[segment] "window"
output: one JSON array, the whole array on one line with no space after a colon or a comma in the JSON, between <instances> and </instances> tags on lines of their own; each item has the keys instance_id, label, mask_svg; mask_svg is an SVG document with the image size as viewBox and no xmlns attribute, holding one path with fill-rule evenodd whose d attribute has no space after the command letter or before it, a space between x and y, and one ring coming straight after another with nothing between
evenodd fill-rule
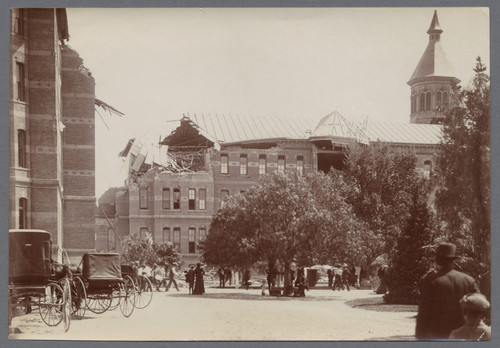
<instances>
[{"instance_id":1,"label":"window","mask_svg":"<svg viewBox=\"0 0 500 348\"><path fill-rule=\"evenodd\" d=\"M206 236L206 229L204 228L200 228L199 231L199 238L200 242L201 240L205 240Z\"/></svg>"},{"instance_id":2,"label":"window","mask_svg":"<svg viewBox=\"0 0 500 348\"><path fill-rule=\"evenodd\" d=\"M425 93L421 93L420 95L419 106L419 111L424 111L425 109Z\"/></svg>"},{"instance_id":3,"label":"window","mask_svg":"<svg viewBox=\"0 0 500 348\"><path fill-rule=\"evenodd\" d=\"M415 96L413 95L411 95L411 113L414 113L415 111Z\"/></svg>"},{"instance_id":4,"label":"window","mask_svg":"<svg viewBox=\"0 0 500 348\"><path fill-rule=\"evenodd\" d=\"M229 191L227 190L222 190L221 193L221 208L223 207L225 202L227 199L229 195Z\"/></svg>"},{"instance_id":5,"label":"window","mask_svg":"<svg viewBox=\"0 0 500 348\"><path fill-rule=\"evenodd\" d=\"M19 62L16 62L17 74L17 100L21 101L25 101L25 73L24 64Z\"/></svg>"},{"instance_id":6,"label":"window","mask_svg":"<svg viewBox=\"0 0 500 348\"><path fill-rule=\"evenodd\" d=\"M188 209L191 210L195 210L196 194L196 190L194 189L189 189L188 192Z\"/></svg>"},{"instance_id":7,"label":"window","mask_svg":"<svg viewBox=\"0 0 500 348\"><path fill-rule=\"evenodd\" d=\"M162 208L167 210L170 209L170 189L168 188L164 188L162 192Z\"/></svg>"},{"instance_id":8,"label":"window","mask_svg":"<svg viewBox=\"0 0 500 348\"><path fill-rule=\"evenodd\" d=\"M428 92L426 94L425 106L425 110L427 111L431 110L431 94L432 93Z\"/></svg>"},{"instance_id":9,"label":"window","mask_svg":"<svg viewBox=\"0 0 500 348\"><path fill-rule=\"evenodd\" d=\"M297 172L299 176L303 176L304 162L303 156L298 156L297 159L297 163L296 168L297 166Z\"/></svg>"},{"instance_id":10,"label":"window","mask_svg":"<svg viewBox=\"0 0 500 348\"><path fill-rule=\"evenodd\" d=\"M205 210L206 208L206 190L204 189L200 189L199 192L199 209L201 210Z\"/></svg>"},{"instance_id":11,"label":"window","mask_svg":"<svg viewBox=\"0 0 500 348\"><path fill-rule=\"evenodd\" d=\"M146 227L141 227L139 232L139 236L142 238L146 237L148 232L149 232L149 229Z\"/></svg>"},{"instance_id":12,"label":"window","mask_svg":"<svg viewBox=\"0 0 500 348\"><path fill-rule=\"evenodd\" d=\"M442 101L442 92L440 91L439 90L436 94L436 104L437 106L441 105Z\"/></svg>"},{"instance_id":13,"label":"window","mask_svg":"<svg viewBox=\"0 0 500 348\"><path fill-rule=\"evenodd\" d=\"M18 166L23 168L27 168L27 163L26 158L27 160L26 151L26 134L24 130L20 129L18 131Z\"/></svg>"},{"instance_id":14,"label":"window","mask_svg":"<svg viewBox=\"0 0 500 348\"><path fill-rule=\"evenodd\" d=\"M180 208L180 189L178 188L174 188L173 193L173 209L175 210L179 210Z\"/></svg>"},{"instance_id":15,"label":"window","mask_svg":"<svg viewBox=\"0 0 500 348\"><path fill-rule=\"evenodd\" d=\"M175 248L180 252L181 252L181 248L180 241L181 241L180 234L180 228L174 228L173 231L173 243Z\"/></svg>"},{"instance_id":16,"label":"window","mask_svg":"<svg viewBox=\"0 0 500 348\"><path fill-rule=\"evenodd\" d=\"M139 208L142 209L148 209L148 189L146 188L140 188L139 197Z\"/></svg>"},{"instance_id":17,"label":"window","mask_svg":"<svg viewBox=\"0 0 500 348\"><path fill-rule=\"evenodd\" d=\"M116 249L116 241L114 229L110 228L108 230L108 251L115 251Z\"/></svg>"},{"instance_id":18,"label":"window","mask_svg":"<svg viewBox=\"0 0 500 348\"><path fill-rule=\"evenodd\" d=\"M24 35L24 23L25 13L25 9L21 9L17 10L19 11L16 17L15 16L14 29L15 34L22 35Z\"/></svg>"},{"instance_id":19,"label":"window","mask_svg":"<svg viewBox=\"0 0 500 348\"><path fill-rule=\"evenodd\" d=\"M432 162L429 160L428 160L424 162L424 178L429 180L432 169Z\"/></svg>"},{"instance_id":20,"label":"window","mask_svg":"<svg viewBox=\"0 0 500 348\"><path fill-rule=\"evenodd\" d=\"M240 175L247 175L248 171L248 164L247 155L240 155Z\"/></svg>"},{"instance_id":21,"label":"window","mask_svg":"<svg viewBox=\"0 0 500 348\"><path fill-rule=\"evenodd\" d=\"M278 158L277 171L280 173L284 173L285 169L285 156L280 155Z\"/></svg>"},{"instance_id":22,"label":"window","mask_svg":"<svg viewBox=\"0 0 500 348\"><path fill-rule=\"evenodd\" d=\"M443 104L447 105L449 102L448 98L448 94L447 92L443 92Z\"/></svg>"},{"instance_id":23,"label":"window","mask_svg":"<svg viewBox=\"0 0 500 348\"><path fill-rule=\"evenodd\" d=\"M264 155L260 155L259 158L259 175L263 175L266 174L266 156Z\"/></svg>"},{"instance_id":24,"label":"window","mask_svg":"<svg viewBox=\"0 0 500 348\"><path fill-rule=\"evenodd\" d=\"M28 228L27 223L27 199L25 198L20 198L19 201L19 229L26 229Z\"/></svg>"},{"instance_id":25,"label":"window","mask_svg":"<svg viewBox=\"0 0 500 348\"><path fill-rule=\"evenodd\" d=\"M196 252L195 247L195 228L189 228L188 231L188 243L189 241L188 248L188 252L190 253L194 253Z\"/></svg>"},{"instance_id":26,"label":"window","mask_svg":"<svg viewBox=\"0 0 500 348\"><path fill-rule=\"evenodd\" d=\"M172 241L170 232L170 228L168 227L164 227L162 231L162 243L170 242Z\"/></svg>"},{"instance_id":27,"label":"window","mask_svg":"<svg viewBox=\"0 0 500 348\"><path fill-rule=\"evenodd\" d=\"M221 154L221 165L220 170L221 174L227 174L228 172L228 155L226 154Z\"/></svg>"}]
</instances>

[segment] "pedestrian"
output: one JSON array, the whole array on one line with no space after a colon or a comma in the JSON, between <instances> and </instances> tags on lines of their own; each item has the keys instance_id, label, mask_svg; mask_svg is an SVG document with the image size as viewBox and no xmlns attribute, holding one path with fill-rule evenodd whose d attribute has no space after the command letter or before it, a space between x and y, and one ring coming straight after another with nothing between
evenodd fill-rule
<instances>
[{"instance_id":1,"label":"pedestrian","mask_svg":"<svg viewBox=\"0 0 500 348\"><path fill-rule=\"evenodd\" d=\"M219 282L219 287L225 287L225 273L223 268L221 266L218 270Z\"/></svg>"},{"instance_id":2,"label":"pedestrian","mask_svg":"<svg viewBox=\"0 0 500 348\"><path fill-rule=\"evenodd\" d=\"M342 282L342 270L340 265L336 265L336 266L333 271L334 275L333 284L332 290L334 291L338 289L339 290L343 289Z\"/></svg>"},{"instance_id":3,"label":"pedestrian","mask_svg":"<svg viewBox=\"0 0 500 348\"><path fill-rule=\"evenodd\" d=\"M451 243L444 243L439 245L436 251L434 266L434 270L430 271L421 281L421 291L416 324L416 339L447 339L452 331L459 328L464 324L464 320L461 307L459 302L465 294L479 292L478 287L474 279L470 276L454 269L454 264L456 257L456 246Z\"/></svg>"},{"instance_id":4,"label":"pedestrian","mask_svg":"<svg viewBox=\"0 0 500 348\"><path fill-rule=\"evenodd\" d=\"M163 265L155 263L153 267L152 273L154 281L155 286L157 291L160 291L160 287L164 281L165 277L165 270L163 266Z\"/></svg>"},{"instance_id":5,"label":"pedestrian","mask_svg":"<svg viewBox=\"0 0 500 348\"><path fill-rule=\"evenodd\" d=\"M275 286L275 274L273 269L268 269L266 270L267 276L267 281L269 293L271 296L271 288Z\"/></svg>"},{"instance_id":6,"label":"pedestrian","mask_svg":"<svg viewBox=\"0 0 500 348\"><path fill-rule=\"evenodd\" d=\"M491 327L485 324L483 320L486 311L490 308L490 304L485 296L480 293L472 293L466 295L459 301L464 314L465 324L459 328L452 331L449 338L452 339L468 340L483 341L487 341L491 339Z\"/></svg>"},{"instance_id":7,"label":"pedestrian","mask_svg":"<svg viewBox=\"0 0 500 348\"><path fill-rule=\"evenodd\" d=\"M175 279L175 276L178 275L178 274L175 267L179 265L175 262L173 263L172 263L169 269L168 276L169 281L166 287L166 291L167 293L169 289L172 284L174 285L177 291L179 291L179 289L177 283Z\"/></svg>"},{"instance_id":8,"label":"pedestrian","mask_svg":"<svg viewBox=\"0 0 500 348\"><path fill-rule=\"evenodd\" d=\"M298 289L297 297L305 297L306 281L306 279L304 275L304 269L302 268L300 268L297 273L297 277L295 283L295 285Z\"/></svg>"},{"instance_id":9,"label":"pedestrian","mask_svg":"<svg viewBox=\"0 0 500 348\"><path fill-rule=\"evenodd\" d=\"M350 290L349 282L350 278L350 273L347 264L344 263L343 265L342 272L342 276L341 274L342 280L342 288L346 287L349 292Z\"/></svg>"},{"instance_id":10,"label":"pedestrian","mask_svg":"<svg viewBox=\"0 0 500 348\"><path fill-rule=\"evenodd\" d=\"M192 294L194 286L195 276L195 269L194 265L190 265L190 269L187 271L186 276L186 280L188 284L189 294Z\"/></svg>"},{"instance_id":11,"label":"pedestrian","mask_svg":"<svg viewBox=\"0 0 500 348\"><path fill-rule=\"evenodd\" d=\"M245 288L247 290L249 289L250 283L250 270L246 268L243 274L242 284Z\"/></svg>"},{"instance_id":12,"label":"pedestrian","mask_svg":"<svg viewBox=\"0 0 500 348\"><path fill-rule=\"evenodd\" d=\"M229 282L230 287L232 284L232 273L231 269L227 268L224 268L224 285L227 282Z\"/></svg>"},{"instance_id":13,"label":"pedestrian","mask_svg":"<svg viewBox=\"0 0 500 348\"><path fill-rule=\"evenodd\" d=\"M330 289L333 285L333 278L334 276L333 267L332 267L327 270L328 282L328 286Z\"/></svg>"},{"instance_id":14,"label":"pedestrian","mask_svg":"<svg viewBox=\"0 0 500 348\"><path fill-rule=\"evenodd\" d=\"M203 269L201 268L201 264L199 263L198 262L194 271L194 288L192 294L201 295L206 292L205 291L203 277L205 273Z\"/></svg>"}]
</instances>

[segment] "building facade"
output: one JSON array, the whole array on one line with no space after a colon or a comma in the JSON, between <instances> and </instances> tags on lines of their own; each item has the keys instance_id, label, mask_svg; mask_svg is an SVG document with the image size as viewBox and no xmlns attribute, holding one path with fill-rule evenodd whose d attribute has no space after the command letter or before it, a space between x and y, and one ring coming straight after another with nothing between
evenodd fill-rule
<instances>
[{"instance_id":1,"label":"building facade","mask_svg":"<svg viewBox=\"0 0 500 348\"><path fill-rule=\"evenodd\" d=\"M66 10L49 8L11 9L10 80L10 100L9 229L42 229L51 233L55 258L61 259L63 247L71 256L95 249L95 140L94 135L95 81L77 53L65 43L69 38Z\"/></svg>"},{"instance_id":2,"label":"building facade","mask_svg":"<svg viewBox=\"0 0 500 348\"><path fill-rule=\"evenodd\" d=\"M315 121L309 118L299 120L272 118L256 118L222 115L185 115L179 120L177 128L160 141L154 152L161 154L151 159L152 149L141 148L140 139L131 139L122 153L129 161L130 174L126 184L115 195L116 212L112 223L121 239L130 234L150 234L155 242L171 242L177 246L187 264L197 261L199 257L197 246L208 232L212 215L223 205L226 197L242 193L257 182L261 176L277 171L293 170L302 175L316 171L328 172L330 168L341 169L348 149L352 144L361 143L367 145L383 142L394 151L412 152L417 158L417 168L424 177L430 177L435 163L435 155L439 150L442 128L439 124L443 116L439 108L450 100L453 84L460 82L453 75L439 43L441 31L436 12L428 32L430 39L428 46L408 83L411 88L410 122L400 124L371 121L357 122L346 118L335 112ZM104 250L109 243L103 238L100 247Z\"/></svg>"}]
</instances>

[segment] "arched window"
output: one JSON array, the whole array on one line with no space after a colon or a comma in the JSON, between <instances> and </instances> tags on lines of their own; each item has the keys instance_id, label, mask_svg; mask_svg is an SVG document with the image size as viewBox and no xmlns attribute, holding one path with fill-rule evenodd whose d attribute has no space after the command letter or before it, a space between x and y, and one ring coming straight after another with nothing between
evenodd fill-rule
<instances>
[{"instance_id":1,"label":"arched window","mask_svg":"<svg viewBox=\"0 0 500 348\"><path fill-rule=\"evenodd\" d=\"M425 94L423 91L420 95L420 97L418 111L422 111L425 110Z\"/></svg>"},{"instance_id":2,"label":"arched window","mask_svg":"<svg viewBox=\"0 0 500 348\"><path fill-rule=\"evenodd\" d=\"M439 90L436 94L436 106L438 106L442 104L442 92L440 91Z\"/></svg>"},{"instance_id":3,"label":"arched window","mask_svg":"<svg viewBox=\"0 0 500 348\"><path fill-rule=\"evenodd\" d=\"M429 92L426 93L425 104L425 109L426 111L431 110L431 93Z\"/></svg>"},{"instance_id":4,"label":"arched window","mask_svg":"<svg viewBox=\"0 0 500 348\"><path fill-rule=\"evenodd\" d=\"M442 101L444 105L447 105L449 103L448 94L447 92L443 92Z\"/></svg>"},{"instance_id":5,"label":"arched window","mask_svg":"<svg viewBox=\"0 0 500 348\"><path fill-rule=\"evenodd\" d=\"M27 223L27 199L25 198L20 198L19 201L19 229L26 229L28 228Z\"/></svg>"},{"instance_id":6,"label":"arched window","mask_svg":"<svg viewBox=\"0 0 500 348\"><path fill-rule=\"evenodd\" d=\"M411 95L411 113L414 113L414 108L415 106L414 103L415 105L414 100L414 95Z\"/></svg>"}]
</instances>

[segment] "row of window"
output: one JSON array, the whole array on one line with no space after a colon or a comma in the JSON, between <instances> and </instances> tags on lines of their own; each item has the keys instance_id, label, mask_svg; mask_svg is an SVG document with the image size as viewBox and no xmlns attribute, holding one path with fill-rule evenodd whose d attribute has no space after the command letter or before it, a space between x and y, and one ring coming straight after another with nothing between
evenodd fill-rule
<instances>
[{"instance_id":1,"label":"row of window","mask_svg":"<svg viewBox=\"0 0 500 348\"><path fill-rule=\"evenodd\" d=\"M169 210L171 209L176 210L180 209L181 196L180 192L180 188L173 188L172 198L171 195L170 188L163 188L162 193L162 209ZM196 200L196 189L190 188L188 191L188 210L196 210L196 201L198 201L198 210L206 210L206 189L198 189L198 200ZM141 188L139 194L139 209L148 209L148 188Z\"/></svg>"},{"instance_id":2,"label":"row of window","mask_svg":"<svg viewBox=\"0 0 500 348\"><path fill-rule=\"evenodd\" d=\"M267 173L267 159L266 155L259 155L258 170L258 175L263 175ZM229 159L228 154L221 154L220 169L220 174L228 174L228 169ZM240 175L248 175L248 159L246 154L242 154L240 157ZM286 156L279 154L277 164L277 171L283 173L286 167ZM297 156L296 161L296 165L297 171L299 175L303 175L304 162L304 156Z\"/></svg>"},{"instance_id":3,"label":"row of window","mask_svg":"<svg viewBox=\"0 0 500 348\"><path fill-rule=\"evenodd\" d=\"M419 111L430 111L432 107L432 101L431 103L432 96L431 92L421 92L419 95L415 94L411 96L411 112L413 113ZM449 97L447 91L438 91L435 95L435 106L443 105L447 105L449 102Z\"/></svg>"}]
</instances>

